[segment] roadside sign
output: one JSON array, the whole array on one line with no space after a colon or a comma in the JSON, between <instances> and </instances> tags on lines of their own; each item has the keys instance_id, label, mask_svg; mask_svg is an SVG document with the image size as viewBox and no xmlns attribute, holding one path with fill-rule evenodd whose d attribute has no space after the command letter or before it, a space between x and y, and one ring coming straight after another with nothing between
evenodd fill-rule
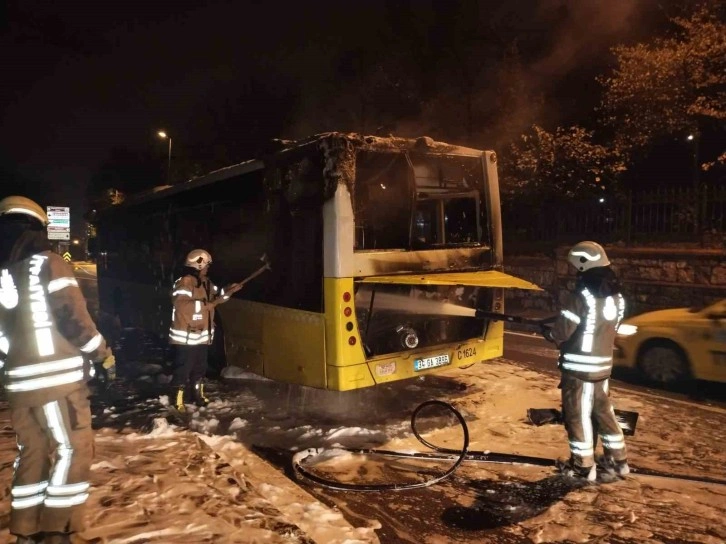
<instances>
[{"instance_id":1,"label":"roadside sign","mask_svg":"<svg viewBox=\"0 0 726 544\"><path fill-rule=\"evenodd\" d=\"M70 253L66 251L62 256L64 260L64 261L69 262L72 260L72 257Z\"/></svg>"},{"instance_id":2,"label":"roadside sign","mask_svg":"<svg viewBox=\"0 0 726 544\"><path fill-rule=\"evenodd\" d=\"M48 206L47 211L49 222L47 229L49 240L70 240L70 207Z\"/></svg>"}]
</instances>

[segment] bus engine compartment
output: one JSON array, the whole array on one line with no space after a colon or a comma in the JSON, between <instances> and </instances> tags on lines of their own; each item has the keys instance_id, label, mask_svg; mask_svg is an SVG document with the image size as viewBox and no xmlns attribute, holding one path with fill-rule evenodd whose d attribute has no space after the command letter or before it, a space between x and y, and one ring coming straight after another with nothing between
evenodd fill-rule
<instances>
[{"instance_id":1,"label":"bus engine compartment","mask_svg":"<svg viewBox=\"0 0 726 544\"><path fill-rule=\"evenodd\" d=\"M420 348L464 341L484 336L487 321L473 317L478 307L492 307L492 289L466 286L417 285L404 285L365 283L357 286L355 294L356 316L365 353L367 358Z\"/></svg>"}]
</instances>

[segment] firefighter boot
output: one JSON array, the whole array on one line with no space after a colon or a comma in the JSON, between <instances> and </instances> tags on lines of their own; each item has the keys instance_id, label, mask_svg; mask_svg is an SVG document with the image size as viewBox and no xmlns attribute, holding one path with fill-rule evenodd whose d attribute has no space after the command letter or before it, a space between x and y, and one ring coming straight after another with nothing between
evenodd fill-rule
<instances>
[{"instance_id":1,"label":"firefighter boot","mask_svg":"<svg viewBox=\"0 0 726 544\"><path fill-rule=\"evenodd\" d=\"M204 382L196 382L194 392L195 398L195 402L198 406L202 407L208 405L209 401L205 394L204 386Z\"/></svg>"},{"instance_id":2,"label":"firefighter boot","mask_svg":"<svg viewBox=\"0 0 726 544\"><path fill-rule=\"evenodd\" d=\"M565 476L583 480L589 482L595 482L597 479L597 470L596 465L588 466L581 466L572 459L568 461L563 461L558 459L556 465L558 472Z\"/></svg>"},{"instance_id":3,"label":"firefighter boot","mask_svg":"<svg viewBox=\"0 0 726 544\"><path fill-rule=\"evenodd\" d=\"M608 456L604 456L600 463L599 463L605 471L612 475L617 476L622 478L630 474L630 468L626 460L621 460L615 461L612 457Z\"/></svg>"},{"instance_id":4,"label":"firefighter boot","mask_svg":"<svg viewBox=\"0 0 726 544\"><path fill-rule=\"evenodd\" d=\"M184 402L184 398L185 388L181 385L177 390L176 394L175 403L175 408L180 412L185 412L186 408Z\"/></svg>"}]
</instances>

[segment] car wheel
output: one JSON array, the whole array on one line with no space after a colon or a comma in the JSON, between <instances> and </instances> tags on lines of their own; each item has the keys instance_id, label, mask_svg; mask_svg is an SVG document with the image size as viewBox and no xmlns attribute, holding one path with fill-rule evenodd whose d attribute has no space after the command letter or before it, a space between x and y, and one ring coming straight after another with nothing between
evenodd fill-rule
<instances>
[{"instance_id":1,"label":"car wheel","mask_svg":"<svg viewBox=\"0 0 726 544\"><path fill-rule=\"evenodd\" d=\"M640 370L646 379L657 384L670 385L686 381L690 379L690 371L688 363L682 351L676 345L660 344L655 344L644 349L639 357L638 363Z\"/></svg>"}]
</instances>

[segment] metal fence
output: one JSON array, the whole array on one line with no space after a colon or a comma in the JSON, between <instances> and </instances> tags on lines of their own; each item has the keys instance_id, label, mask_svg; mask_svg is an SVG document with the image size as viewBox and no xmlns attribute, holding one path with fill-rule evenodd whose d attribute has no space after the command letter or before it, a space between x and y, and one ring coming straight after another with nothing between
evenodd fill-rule
<instances>
[{"instance_id":1,"label":"metal fence","mask_svg":"<svg viewBox=\"0 0 726 544\"><path fill-rule=\"evenodd\" d=\"M508 201L505 195L502 199L502 207L505 239L508 243L545 241L552 242L568 242L590 236L605 242L656 242L660 241L679 242L701 242L705 234L726 235L726 184L715 185L703 185L697 189L692 186L659 187L655 189L630 191L602 201L595 199L578 202L533 202L520 199Z\"/></svg>"}]
</instances>

